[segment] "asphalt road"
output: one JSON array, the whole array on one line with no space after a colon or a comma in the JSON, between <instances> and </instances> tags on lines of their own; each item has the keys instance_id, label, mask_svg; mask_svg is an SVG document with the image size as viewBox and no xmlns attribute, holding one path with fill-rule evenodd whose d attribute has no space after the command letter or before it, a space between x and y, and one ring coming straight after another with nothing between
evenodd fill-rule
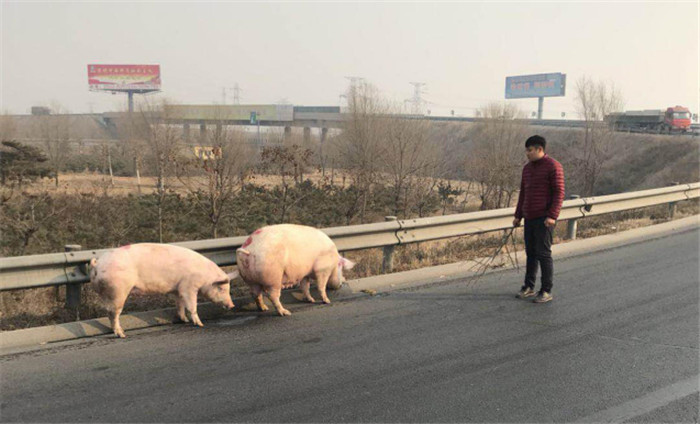
<instances>
[{"instance_id":1,"label":"asphalt road","mask_svg":"<svg viewBox=\"0 0 700 424\"><path fill-rule=\"evenodd\" d=\"M523 275L508 271L488 275L469 287L462 281L341 301L326 306L312 305L284 318L266 314L242 313L208 323L204 330L182 325L131 333L126 341L102 337L28 353L0 357L1 421L62 422L549 422L590 421L698 422L699 328L699 230L675 236L555 262L554 302L541 305L513 298Z\"/></svg>"}]
</instances>

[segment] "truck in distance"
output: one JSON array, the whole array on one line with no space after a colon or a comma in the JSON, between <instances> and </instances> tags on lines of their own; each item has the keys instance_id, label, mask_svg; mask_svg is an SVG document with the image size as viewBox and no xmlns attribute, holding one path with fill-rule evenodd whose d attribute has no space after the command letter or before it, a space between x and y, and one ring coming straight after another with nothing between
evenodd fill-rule
<instances>
[{"instance_id":1,"label":"truck in distance","mask_svg":"<svg viewBox=\"0 0 700 424\"><path fill-rule=\"evenodd\" d=\"M689 131L691 126L691 114L688 108L681 106L668 107L666 110L653 110L631 111L612 113L605 117L605 121L613 128L620 131L642 132L663 133L683 133Z\"/></svg>"}]
</instances>

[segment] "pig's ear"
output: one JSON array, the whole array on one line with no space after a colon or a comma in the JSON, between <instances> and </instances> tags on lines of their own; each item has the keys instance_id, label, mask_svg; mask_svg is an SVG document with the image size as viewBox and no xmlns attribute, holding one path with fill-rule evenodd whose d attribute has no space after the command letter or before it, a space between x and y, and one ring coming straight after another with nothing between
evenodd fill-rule
<instances>
[{"instance_id":1,"label":"pig's ear","mask_svg":"<svg viewBox=\"0 0 700 424\"><path fill-rule=\"evenodd\" d=\"M340 264L342 265L343 269L348 270L352 269L355 265L355 263L346 258L342 257L340 259Z\"/></svg>"},{"instance_id":2,"label":"pig's ear","mask_svg":"<svg viewBox=\"0 0 700 424\"><path fill-rule=\"evenodd\" d=\"M231 281L237 278L240 274L238 270L234 270L233 272L229 273L227 273L227 275L229 279L229 281Z\"/></svg>"}]
</instances>

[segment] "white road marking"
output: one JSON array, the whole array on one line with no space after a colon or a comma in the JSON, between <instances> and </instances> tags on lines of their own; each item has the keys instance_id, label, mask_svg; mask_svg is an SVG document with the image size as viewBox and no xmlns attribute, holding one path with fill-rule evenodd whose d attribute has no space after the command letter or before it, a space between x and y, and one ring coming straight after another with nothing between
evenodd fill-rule
<instances>
[{"instance_id":1,"label":"white road marking","mask_svg":"<svg viewBox=\"0 0 700 424\"><path fill-rule=\"evenodd\" d=\"M641 415L668 404L673 401L684 397L699 391L700 375L697 375L688 379L673 384L658 390L636 399L631 400L620 405L607 409L577 420L575 422L584 423L601 423L622 422Z\"/></svg>"}]
</instances>

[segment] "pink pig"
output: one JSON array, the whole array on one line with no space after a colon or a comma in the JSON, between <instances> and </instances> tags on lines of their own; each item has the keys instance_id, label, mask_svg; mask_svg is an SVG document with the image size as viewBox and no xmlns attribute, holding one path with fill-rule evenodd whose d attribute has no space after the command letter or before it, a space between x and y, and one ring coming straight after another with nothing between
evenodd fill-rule
<instances>
[{"instance_id":1,"label":"pink pig","mask_svg":"<svg viewBox=\"0 0 700 424\"><path fill-rule=\"evenodd\" d=\"M90 263L90 278L101 298L108 305L110 322L115 335L124 339L125 335L121 327L119 318L129 293L177 293L177 309L179 318L184 322L189 322L185 312L186 308L190 313L194 325L203 326L197 312L197 295L201 292L204 297L229 309L234 307L230 294L230 280L238 276L238 271L228 275L212 261L198 253L186 248L167 244L141 243L122 247L105 253L98 260L93 258Z\"/></svg>"},{"instance_id":2,"label":"pink pig","mask_svg":"<svg viewBox=\"0 0 700 424\"><path fill-rule=\"evenodd\" d=\"M281 316L290 315L280 302L281 289L301 284L305 299L310 302L315 302L309 291L311 277L315 278L324 303L331 303L326 294L326 285L333 289L339 289L343 282L342 269L352 269L354 263L340 256L334 243L325 233L312 227L289 224L281 224L264 227L255 231L237 251L238 270L242 279L250 286L251 292L259 310L264 311L268 309L262 298L262 291L266 292Z\"/></svg>"}]
</instances>

